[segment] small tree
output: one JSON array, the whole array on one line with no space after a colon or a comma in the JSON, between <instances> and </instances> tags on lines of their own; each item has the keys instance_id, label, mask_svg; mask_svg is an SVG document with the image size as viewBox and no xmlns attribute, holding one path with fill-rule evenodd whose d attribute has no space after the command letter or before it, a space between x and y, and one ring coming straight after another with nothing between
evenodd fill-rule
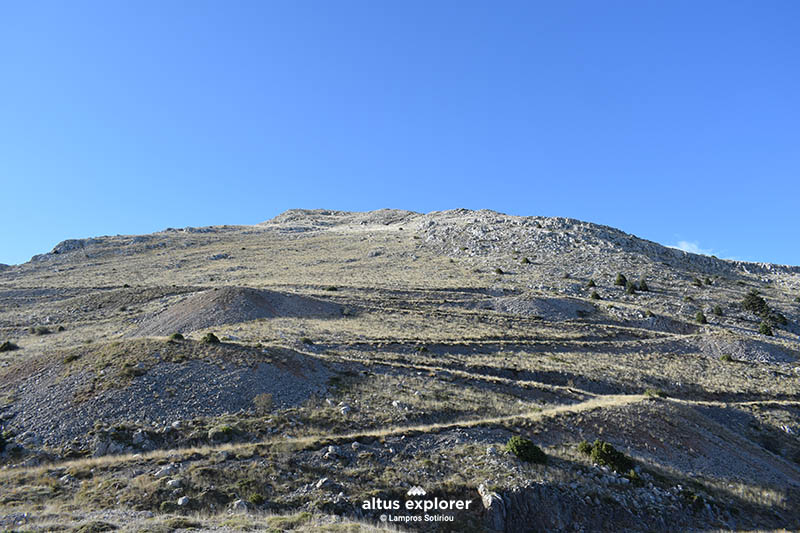
<instances>
[{"instance_id":1,"label":"small tree","mask_svg":"<svg viewBox=\"0 0 800 533\"><path fill-rule=\"evenodd\" d=\"M717 316L722 316L723 314L723 312L721 306L717 304L713 308L713 314Z\"/></svg>"},{"instance_id":2,"label":"small tree","mask_svg":"<svg viewBox=\"0 0 800 533\"><path fill-rule=\"evenodd\" d=\"M601 298L597 291L592 291L591 295L591 299L596 300L600 300Z\"/></svg>"},{"instance_id":3,"label":"small tree","mask_svg":"<svg viewBox=\"0 0 800 533\"><path fill-rule=\"evenodd\" d=\"M770 313L770 309L767 303L754 288L745 297L742 303L742 307L746 310L751 312L764 319L768 317Z\"/></svg>"},{"instance_id":4,"label":"small tree","mask_svg":"<svg viewBox=\"0 0 800 533\"><path fill-rule=\"evenodd\" d=\"M618 273L615 281L615 285L618 286L626 286L627 282L628 282L626 277L622 273Z\"/></svg>"},{"instance_id":5,"label":"small tree","mask_svg":"<svg viewBox=\"0 0 800 533\"><path fill-rule=\"evenodd\" d=\"M774 336L772 328L769 323L765 320L760 323L759 328L759 333L768 336Z\"/></svg>"},{"instance_id":6,"label":"small tree","mask_svg":"<svg viewBox=\"0 0 800 533\"><path fill-rule=\"evenodd\" d=\"M638 289L643 292L648 292L649 288L646 281L644 277L642 278L641 278L638 284Z\"/></svg>"},{"instance_id":7,"label":"small tree","mask_svg":"<svg viewBox=\"0 0 800 533\"><path fill-rule=\"evenodd\" d=\"M628 281L627 281L625 286L626 288L626 294L633 295L636 291L636 287L632 282Z\"/></svg>"},{"instance_id":8,"label":"small tree","mask_svg":"<svg viewBox=\"0 0 800 533\"><path fill-rule=\"evenodd\" d=\"M698 311L696 315L696 321L700 324L706 324L707 320L703 312L702 311Z\"/></svg>"},{"instance_id":9,"label":"small tree","mask_svg":"<svg viewBox=\"0 0 800 533\"><path fill-rule=\"evenodd\" d=\"M587 288L592 288L596 287L596 284L594 280L592 279L590 279L587 284Z\"/></svg>"}]
</instances>

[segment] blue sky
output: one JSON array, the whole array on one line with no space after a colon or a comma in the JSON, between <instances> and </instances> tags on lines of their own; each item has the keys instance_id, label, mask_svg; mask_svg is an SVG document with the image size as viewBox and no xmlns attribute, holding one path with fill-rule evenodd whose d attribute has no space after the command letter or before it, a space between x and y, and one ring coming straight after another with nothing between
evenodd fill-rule
<instances>
[{"instance_id":1,"label":"blue sky","mask_svg":"<svg viewBox=\"0 0 800 533\"><path fill-rule=\"evenodd\" d=\"M153 232L167 227L258 223L292 207L366 210L389 207L426 211L463 207L492 209L513 214L567 216L614 226L644 238L740 259L800 264L798 196L800 192L800 3L793 1L552 1L548 2L392 1L55 1L4 1L0 7L0 174L3 204L0 214L0 262L19 263L67 238Z\"/></svg>"}]
</instances>

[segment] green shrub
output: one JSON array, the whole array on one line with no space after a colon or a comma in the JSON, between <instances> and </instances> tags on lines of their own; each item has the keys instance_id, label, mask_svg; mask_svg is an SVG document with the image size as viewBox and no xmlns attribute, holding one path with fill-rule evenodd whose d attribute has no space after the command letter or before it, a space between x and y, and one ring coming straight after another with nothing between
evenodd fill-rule
<instances>
[{"instance_id":1,"label":"green shrub","mask_svg":"<svg viewBox=\"0 0 800 533\"><path fill-rule=\"evenodd\" d=\"M713 308L713 314L717 316L721 316L724 314L720 305L715 305Z\"/></svg>"},{"instance_id":2,"label":"green shrub","mask_svg":"<svg viewBox=\"0 0 800 533\"><path fill-rule=\"evenodd\" d=\"M687 295L685 297L684 295L683 301L689 303L694 301L694 300L691 296Z\"/></svg>"},{"instance_id":3,"label":"green shrub","mask_svg":"<svg viewBox=\"0 0 800 533\"><path fill-rule=\"evenodd\" d=\"M648 388L650 389L645 390L645 395L650 397L657 398L664 398L667 396L665 392L659 389L652 388Z\"/></svg>"},{"instance_id":4,"label":"green shrub","mask_svg":"<svg viewBox=\"0 0 800 533\"><path fill-rule=\"evenodd\" d=\"M512 436L509 440L506 446L506 450L514 454L521 460L525 462L540 463L546 463L547 457L545 453L530 440L520 436Z\"/></svg>"},{"instance_id":5,"label":"green shrub","mask_svg":"<svg viewBox=\"0 0 800 533\"><path fill-rule=\"evenodd\" d=\"M67 364L74 361L79 359L80 355L76 353L72 353L67 355L63 358L63 363Z\"/></svg>"},{"instance_id":6,"label":"green shrub","mask_svg":"<svg viewBox=\"0 0 800 533\"><path fill-rule=\"evenodd\" d=\"M299 340L304 344L308 345L312 345L314 344L313 340L307 337L303 337Z\"/></svg>"},{"instance_id":7,"label":"green shrub","mask_svg":"<svg viewBox=\"0 0 800 533\"><path fill-rule=\"evenodd\" d=\"M757 290L752 289L745 297L742 303L742 308L753 313L758 316L765 319L770 315L770 309L767 303L759 294Z\"/></svg>"},{"instance_id":8,"label":"green shrub","mask_svg":"<svg viewBox=\"0 0 800 533\"><path fill-rule=\"evenodd\" d=\"M169 339L175 341L182 341L184 340L184 336L181 333L177 332L170 335Z\"/></svg>"},{"instance_id":9,"label":"green shrub","mask_svg":"<svg viewBox=\"0 0 800 533\"><path fill-rule=\"evenodd\" d=\"M255 494L251 494L248 500L250 503L256 506L262 505L266 500L264 496L262 494L258 493L253 493Z\"/></svg>"},{"instance_id":10,"label":"green shrub","mask_svg":"<svg viewBox=\"0 0 800 533\"><path fill-rule=\"evenodd\" d=\"M590 298L594 300L600 300L601 298L597 291L592 291Z\"/></svg>"},{"instance_id":11,"label":"green shrub","mask_svg":"<svg viewBox=\"0 0 800 533\"><path fill-rule=\"evenodd\" d=\"M584 440L578 444L578 450L581 454L589 456L590 455L592 450L592 446L588 441Z\"/></svg>"},{"instance_id":12,"label":"green shrub","mask_svg":"<svg viewBox=\"0 0 800 533\"><path fill-rule=\"evenodd\" d=\"M236 431L233 427L225 424L217 426L210 429L207 434L208 440L215 442L227 442L235 435Z\"/></svg>"},{"instance_id":13,"label":"green shrub","mask_svg":"<svg viewBox=\"0 0 800 533\"><path fill-rule=\"evenodd\" d=\"M595 283L594 279L590 279L587 284L587 288L592 288L596 287L596 283Z\"/></svg>"},{"instance_id":14,"label":"green shrub","mask_svg":"<svg viewBox=\"0 0 800 533\"><path fill-rule=\"evenodd\" d=\"M626 294L630 295L635 294L636 290L636 286L631 282L627 281L625 286L626 290Z\"/></svg>"},{"instance_id":15,"label":"green shrub","mask_svg":"<svg viewBox=\"0 0 800 533\"><path fill-rule=\"evenodd\" d=\"M766 321L762 321L759 326L759 333L768 336L773 336L774 334L771 325Z\"/></svg>"},{"instance_id":16,"label":"green shrub","mask_svg":"<svg viewBox=\"0 0 800 533\"><path fill-rule=\"evenodd\" d=\"M202 337L201 342L207 344L219 344L220 342L219 338L218 338L214 333L210 332L208 333Z\"/></svg>"},{"instance_id":17,"label":"green shrub","mask_svg":"<svg viewBox=\"0 0 800 533\"><path fill-rule=\"evenodd\" d=\"M645 278L641 278L638 283L638 290L643 292L647 292L649 291L649 287L646 282Z\"/></svg>"},{"instance_id":18,"label":"green shrub","mask_svg":"<svg viewBox=\"0 0 800 533\"><path fill-rule=\"evenodd\" d=\"M52 332L48 327L44 326L35 326L37 327L33 327L29 328L29 332L32 334L39 335L46 335L52 333Z\"/></svg>"},{"instance_id":19,"label":"green shrub","mask_svg":"<svg viewBox=\"0 0 800 533\"><path fill-rule=\"evenodd\" d=\"M705 285L709 286L712 285L712 281L709 277L705 277L704 281Z\"/></svg>"},{"instance_id":20,"label":"green shrub","mask_svg":"<svg viewBox=\"0 0 800 533\"><path fill-rule=\"evenodd\" d=\"M733 360L732 356L729 354L722 354L724 355L720 356L720 361L725 362L732 362Z\"/></svg>"},{"instance_id":21,"label":"green shrub","mask_svg":"<svg viewBox=\"0 0 800 533\"><path fill-rule=\"evenodd\" d=\"M622 453L617 450L609 443L598 439L593 443L590 455L591 460L596 464L602 466L607 466L620 473L628 471L633 468L633 461Z\"/></svg>"},{"instance_id":22,"label":"green shrub","mask_svg":"<svg viewBox=\"0 0 800 533\"><path fill-rule=\"evenodd\" d=\"M17 350L20 348L16 344L10 341L6 341L1 344L0 345L0 352L4 352Z\"/></svg>"},{"instance_id":23,"label":"green shrub","mask_svg":"<svg viewBox=\"0 0 800 533\"><path fill-rule=\"evenodd\" d=\"M494 269L494 273L500 275L504 274L504 271L500 268L498 267Z\"/></svg>"},{"instance_id":24,"label":"green shrub","mask_svg":"<svg viewBox=\"0 0 800 533\"><path fill-rule=\"evenodd\" d=\"M621 273L618 273L614 284L617 286L626 286L627 282L628 282L627 278Z\"/></svg>"},{"instance_id":25,"label":"green shrub","mask_svg":"<svg viewBox=\"0 0 800 533\"><path fill-rule=\"evenodd\" d=\"M523 257L521 261L522 264L530 264L530 260L526 257Z\"/></svg>"},{"instance_id":26,"label":"green shrub","mask_svg":"<svg viewBox=\"0 0 800 533\"><path fill-rule=\"evenodd\" d=\"M332 291L330 292L338 291L338 287L334 286L329 286L323 289L326 291Z\"/></svg>"},{"instance_id":27,"label":"green shrub","mask_svg":"<svg viewBox=\"0 0 800 533\"><path fill-rule=\"evenodd\" d=\"M626 475L624 476L626 477L635 485L639 486L643 485L643 481L638 474L634 469L630 469Z\"/></svg>"},{"instance_id":28,"label":"green shrub","mask_svg":"<svg viewBox=\"0 0 800 533\"><path fill-rule=\"evenodd\" d=\"M706 317L702 311L698 311L695 317L696 322L700 324L707 324L707 320Z\"/></svg>"},{"instance_id":29,"label":"green shrub","mask_svg":"<svg viewBox=\"0 0 800 533\"><path fill-rule=\"evenodd\" d=\"M702 287L703 285L702 281L699 278L695 277L692 282L692 285L698 287Z\"/></svg>"}]
</instances>

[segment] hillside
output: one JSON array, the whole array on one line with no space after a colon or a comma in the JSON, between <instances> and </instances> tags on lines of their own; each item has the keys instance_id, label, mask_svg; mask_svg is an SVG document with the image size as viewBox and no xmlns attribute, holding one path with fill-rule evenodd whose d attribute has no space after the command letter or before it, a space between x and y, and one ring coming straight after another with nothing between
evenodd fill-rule
<instances>
[{"instance_id":1,"label":"hillside","mask_svg":"<svg viewBox=\"0 0 800 533\"><path fill-rule=\"evenodd\" d=\"M65 241L27 263L0 268L0 343L9 342L0 353L0 465L0 528L15 531L79 530L170 531L190 527L205 531L584 531L767 530L800 528L800 267L725 260L678 251L605 226L564 218L511 216L489 211L456 210L423 214L392 209L364 213L294 209L257 225L173 229L142 236L110 236ZM382 524L386 510L363 508L371 500L472 500L469 508L432 513L442 520ZM505 446L514 435L530 440L544 452L543 462L522 460ZM427 513L398 511L390 514L425 517ZM417 485L428 495L406 495Z\"/></svg>"}]
</instances>

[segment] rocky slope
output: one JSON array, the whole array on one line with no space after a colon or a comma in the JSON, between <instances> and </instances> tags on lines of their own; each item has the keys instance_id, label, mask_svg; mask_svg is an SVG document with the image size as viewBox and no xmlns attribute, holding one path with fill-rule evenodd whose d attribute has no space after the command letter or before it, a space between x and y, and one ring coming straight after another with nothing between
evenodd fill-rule
<instances>
[{"instance_id":1,"label":"rocky slope","mask_svg":"<svg viewBox=\"0 0 800 533\"><path fill-rule=\"evenodd\" d=\"M2 421L0 521L4 527L46 531L54 521L80 528L98 516L119 529L162 531L199 512L195 527L216 531L275 527L275 520L286 520L285 530L383 528L380 510L363 508L364 500L462 499L474 502L469 509L404 513L419 518L390 525L417 531L631 530L644 531L799 528L800 519L800 267L730 261L682 252L600 225L563 218L510 216L490 211L457 210L424 214L391 209L362 213L321 210L291 210L258 225L173 229L142 236L110 236L66 241L29 262L0 270L0 355L0 417ZM543 449L544 463L526 461L505 446L516 435ZM407 496L411 486L421 486L428 495Z\"/></svg>"}]
</instances>

